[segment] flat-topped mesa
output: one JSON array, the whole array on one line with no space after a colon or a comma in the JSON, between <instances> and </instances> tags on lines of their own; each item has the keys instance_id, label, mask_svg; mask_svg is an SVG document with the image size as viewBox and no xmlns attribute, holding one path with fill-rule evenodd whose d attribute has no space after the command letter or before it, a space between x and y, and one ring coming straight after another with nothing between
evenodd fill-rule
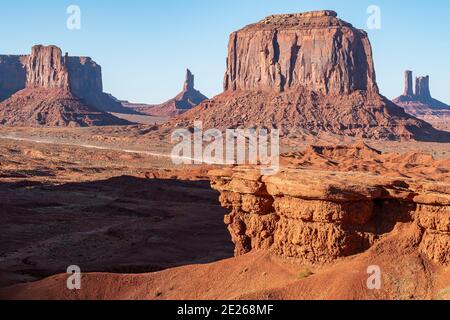
<instances>
[{"instance_id":1,"label":"flat-topped mesa","mask_svg":"<svg viewBox=\"0 0 450 320\"><path fill-rule=\"evenodd\" d=\"M304 13L276 15L270 16L257 23L248 26L231 34L228 49L227 70L225 75L224 90L251 90L276 91L280 92L295 87L302 86L308 89L325 94L348 94L358 90L374 92L378 92L370 43L366 33L339 19L335 11L317 11Z\"/></svg>"},{"instance_id":2,"label":"flat-topped mesa","mask_svg":"<svg viewBox=\"0 0 450 320\"><path fill-rule=\"evenodd\" d=\"M47 46L37 45L32 48L31 56L30 54L26 65L27 71L26 88L45 88L47 89L54 88L69 90L69 74L67 66L67 54L64 58L62 55L61 49L55 46Z\"/></svg>"}]
</instances>

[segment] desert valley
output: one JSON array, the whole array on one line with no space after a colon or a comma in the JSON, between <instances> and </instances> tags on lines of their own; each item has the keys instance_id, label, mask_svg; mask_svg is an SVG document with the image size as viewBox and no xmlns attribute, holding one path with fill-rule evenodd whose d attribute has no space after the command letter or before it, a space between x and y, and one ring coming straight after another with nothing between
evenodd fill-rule
<instances>
[{"instance_id":1,"label":"desert valley","mask_svg":"<svg viewBox=\"0 0 450 320\"><path fill-rule=\"evenodd\" d=\"M432 98L430 76L417 77L414 87L412 71L405 71L405 93L392 101L383 95L378 84L369 34L340 19L333 10L271 15L230 34L223 92L209 99L196 86L194 75L188 68L180 93L160 105L122 101L103 91L102 67L92 58L72 56L56 46L35 45L27 55L0 55L0 299L89 299L274 300L329 299L450 300L450 105ZM206 129L222 131L229 129L278 130L280 140L279 171L265 175L261 170L262 163L221 163L175 164L173 160L173 131L179 129L194 133L198 122ZM67 267L76 265L82 270L80 290L67 289ZM380 270L381 287L374 289L369 286L372 270Z\"/></svg>"}]
</instances>

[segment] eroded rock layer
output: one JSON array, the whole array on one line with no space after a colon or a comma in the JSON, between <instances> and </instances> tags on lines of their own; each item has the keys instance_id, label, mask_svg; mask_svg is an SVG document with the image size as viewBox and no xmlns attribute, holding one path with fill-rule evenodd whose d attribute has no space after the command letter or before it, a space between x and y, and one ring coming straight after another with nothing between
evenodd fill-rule
<instances>
[{"instance_id":1,"label":"eroded rock layer","mask_svg":"<svg viewBox=\"0 0 450 320\"><path fill-rule=\"evenodd\" d=\"M326 263L344 257L364 252L375 244L381 238L393 231L397 223L410 223L418 227L413 245L428 259L439 265L450 265L450 184L428 182L419 183L406 179L387 178L363 173L339 173L320 171L290 169L273 176L261 176L258 169L223 169L210 172L212 187L221 193L220 200L223 206L232 210L225 220L236 247L235 254L240 255L256 250L267 250L284 257L298 258L310 263Z\"/></svg>"}]
</instances>

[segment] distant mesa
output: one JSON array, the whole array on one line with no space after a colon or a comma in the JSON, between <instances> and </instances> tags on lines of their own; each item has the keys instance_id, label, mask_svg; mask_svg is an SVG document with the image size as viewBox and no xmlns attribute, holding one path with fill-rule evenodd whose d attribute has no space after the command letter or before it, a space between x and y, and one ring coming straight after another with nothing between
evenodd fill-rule
<instances>
[{"instance_id":1,"label":"distant mesa","mask_svg":"<svg viewBox=\"0 0 450 320\"><path fill-rule=\"evenodd\" d=\"M430 92L430 77L426 76L416 77L415 88L413 91L413 72L408 70L405 73L405 87L403 95L402 95L392 101L403 108L404 108L406 112L412 115L423 118L424 117L434 116L439 117L450 117L450 106L440 101L433 98Z\"/></svg>"},{"instance_id":2,"label":"distant mesa","mask_svg":"<svg viewBox=\"0 0 450 320\"><path fill-rule=\"evenodd\" d=\"M249 128L260 127L280 129L282 136L294 138L304 135L317 135L323 133L356 137L396 140L406 139L427 140L437 140L448 139L448 134L436 130L429 124L410 115L380 94L376 78L371 45L366 32L355 28L351 24L337 18L337 13L333 11L317 11L304 13L273 15L231 34L229 39L227 65L224 80L224 92L171 121L168 125L189 127L197 120L202 121L205 128Z\"/></svg>"},{"instance_id":3,"label":"distant mesa","mask_svg":"<svg viewBox=\"0 0 450 320\"><path fill-rule=\"evenodd\" d=\"M157 105L135 104L127 102L123 102L124 106L132 109L138 112L152 116L159 117L175 117L191 109L208 99L208 98L199 91L195 89L195 78L191 71L187 69L185 81L183 85L183 90L175 97L161 104Z\"/></svg>"},{"instance_id":4,"label":"distant mesa","mask_svg":"<svg viewBox=\"0 0 450 320\"><path fill-rule=\"evenodd\" d=\"M126 125L131 123L117 118L106 112L131 112L125 108L114 98L110 95L103 93L101 67L88 57L71 57L66 53L63 57L61 49L55 46L46 46L38 45L33 47L30 55L0 55L0 124L11 126L76 126L119 125Z\"/></svg>"}]
</instances>

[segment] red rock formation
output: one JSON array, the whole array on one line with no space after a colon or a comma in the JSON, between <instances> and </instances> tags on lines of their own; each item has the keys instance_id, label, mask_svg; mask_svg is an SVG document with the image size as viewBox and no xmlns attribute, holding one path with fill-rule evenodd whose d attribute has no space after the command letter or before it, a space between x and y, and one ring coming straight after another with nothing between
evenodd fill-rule
<instances>
[{"instance_id":1,"label":"red rock formation","mask_svg":"<svg viewBox=\"0 0 450 320\"><path fill-rule=\"evenodd\" d=\"M124 106L128 106L141 113L147 114L152 116L161 117L173 117L181 114L189 110L198 105L202 102L209 99L199 91L195 89L194 76L188 68L185 81L183 85L183 91L173 98L159 105L143 105L135 104L135 105L125 102Z\"/></svg>"},{"instance_id":2,"label":"red rock formation","mask_svg":"<svg viewBox=\"0 0 450 320\"><path fill-rule=\"evenodd\" d=\"M69 90L69 75L67 67L67 57L63 57L62 54L61 49L55 46L47 46L37 45L32 48L32 52L28 59L26 67L27 69L27 79L26 88L45 88L49 89L54 88Z\"/></svg>"},{"instance_id":3,"label":"red rock formation","mask_svg":"<svg viewBox=\"0 0 450 320\"><path fill-rule=\"evenodd\" d=\"M412 96L414 95L413 88L413 75L412 71L408 71L410 70L406 71L405 72L405 86L404 95L407 96Z\"/></svg>"},{"instance_id":4,"label":"red rock formation","mask_svg":"<svg viewBox=\"0 0 450 320\"><path fill-rule=\"evenodd\" d=\"M236 246L235 255L241 255L256 250L266 250L281 256L301 259L309 263L325 263L368 250L387 234L391 233L397 223L409 223L414 225L416 232L413 247L433 262L440 265L450 265L450 185L404 179L390 178L357 172L336 174L332 172L288 169L274 176L261 177L259 170L249 170L240 169L215 170L210 172L212 187L221 192L220 200L223 206L233 210L224 218Z\"/></svg>"},{"instance_id":5,"label":"red rock formation","mask_svg":"<svg viewBox=\"0 0 450 320\"><path fill-rule=\"evenodd\" d=\"M61 88L65 90L70 90L73 95L83 100L89 105L99 110L110 112L125 113L133 112L129 109L123 107L119 101L110 95L103 93L102 74L101 67L89 57L69 57L67 53L63 56L61 50L55 46L47 46L38 45L33 47L31 55L27 56L5 56L0 55L0 101L8 98L13 94L26 87L31 88Z\"/></svg>"},{"instance_id":6,"label":"red rock formation","mask_svg":"<svg viewBox=\"0 0 450 320\"><path fill-rule=\"evenodd\" d=\"M366 33L337 18L336 13L331 11L319 11L306 13L271 16L231 34L228 52L227 69L225 74L224 93L204 103L174 120L168 125L182 127L191 127L194 120L202 121L205 128L218 128L222 129L239 127L250 128L257 127L278 128L284 137L298 137L304 135L327 133L368 138L391 139L450 140L447 134L437 132L431 125L407 115L403 110L384 97L380 95L376 81L371 47Z\"/></svg>"},{"instance_id":7,"label":"red rock formation","mask_svg":"<svg viewBox=\"0 0 450 320\"><path fill-rule=\"evenodd\" d=\"M326 94L347 94L359 90L378 92L376 84L371 47L366 33L337 18L337 14L332 11L315 12L272 16L231 34L228 49L227 71L225 77L225 90L265 90L270 91L277 90L282 91L299 86L304 86L316 92Z\"/></svg>"},{"instance_id":8,"label":"red rock formation","mask_svg":"<svg viewBox=\"0 0 450 320\"><path fill-rule=\"evenodd\" d=\"M432 97L430 91L430 76L416 77L415 90L414 94L407 86L412 86L412 71L407 71L411 78L411 83L406 86L404 94L393 100L393 102L402 107L407 113L433 123L438 123L445 120L450 121L450 106Z\"/></svg>"},{"instance_id":9,"label":"red rock formation","mask_svg":"<svg viewBox=\"0 0 450 320\"><path fill-rule=\"evenodd\" d=\"M47 47L39 45L33 47L31 55L21 60L26 65L26 88L15 93L7 99L0 103L0 124L11 126L83 126L106 125L122 125L131 124L127 121L122 120L93 107L89 100L87 95L82 95L87 99L80 99L72 90L73 85L75 93L79 93L90 85L89 76L84 79L80 78L77 73L71 73L69 58L67 54L63 57L60 49L54 46ZM99 87L98 77L94 78L95 89L101 89L101 75ZM104 95L101 91L96 91L93 97ZM21 69L15 68L12 73Z\"/></svg>"}]
</instances>

